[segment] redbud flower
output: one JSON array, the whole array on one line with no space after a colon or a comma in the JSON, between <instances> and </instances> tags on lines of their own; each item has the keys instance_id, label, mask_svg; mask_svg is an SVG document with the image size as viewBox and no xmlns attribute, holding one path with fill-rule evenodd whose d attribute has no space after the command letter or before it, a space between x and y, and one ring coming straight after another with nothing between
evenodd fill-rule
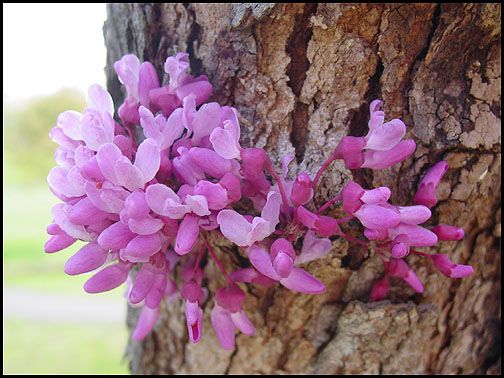
<instances>
[{"instance_id":1,"label":"redbud flower","mask_svg":"<svg viewBox=\"0 0 504 378\"><path fill-rule=\"evenodd\" d=\"M414 203L417 204L424 205L430 208L436 205L437 202L436 189L443 176L448 169L448 165L445 161L440 161L428 170L426 174L419 184L418 190L414 198Z\"/></svg>"},{"instance_id":2,"label":"redbud flower","mask_svg":"<svg viewBox=\"0 0 504 378\"><path fill-rule=\"evenodd\" d=\"M291 244L286 239L277 239L272 247L271 255L259 246L254 245L248 249L248 257L252 264L260 273L277 281L290 290L310 294L319 294L325 291L325 286L314 277L302 269L294 266L295 254Z\"/></svg>"},{"instance_id":3,"label":"redbud flower","mask_svg":"<svg viewBox=\"0 0 504 378\"><path fill-rule=\"evenodd\" d=\"M310 201L313 196L312 180L307 172L301 172L296 178L296 179L292 185L292 190L290 198L294 206L298 206L303 205Z\"/></svg>"},{"instance_id":4,"label":"redbud flower","mask_svg":"<svg viewBox=\"0 0 504 378\"><path fill-rule=\"evenodd\" d=\"M456 240L460 240L464 238L464 229L453 226L444 224L439 224L430 230L436 234L439 240L449 241Z\"/></svg>"},{"instance_id":5,"label":"redbud flower","mask_svg":"<svg viewBox=\"0 0 504 378\"><path fill-rule=\"evenodd\" d=\"M243 333L250 336L255 333L255 328L242 309L242 303L246 294L235 284L226 287L218 290L215 297L215 305L211 313L211 319L212 325L223 348L229 350L234 348L235 344L235 336L234 332L235 326Z\"/></svg>"},{"instance_id":6,"label":"redbud flower","mask_svg":"<svg viewBox=\"0 0 504 378\"><path fill-rule=\"evenodd\" d=\"M451 278L461 278L469 276L473 273L473 268L468 265L456 264L452 262L446 254L434 254L428 256L434 263L437 269L442 273L447 276Z\"/></svg>"}]
</instances>

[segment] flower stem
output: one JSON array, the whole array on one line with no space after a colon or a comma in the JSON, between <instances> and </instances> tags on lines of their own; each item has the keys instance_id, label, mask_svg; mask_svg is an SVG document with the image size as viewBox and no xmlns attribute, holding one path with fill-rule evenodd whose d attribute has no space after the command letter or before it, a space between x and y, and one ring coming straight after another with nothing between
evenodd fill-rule
<instances>
[{"instance_id":1,"label":"flower stem","mask_svg":"<svg viewBox=\"0 0 504 378\"><path fill-rule=\"evenodd\" d=\"M216 255L207 240L205 240L205 245L209 253L214 261L225 277L229 284L233 284L234 282L229 276L224 267L222 262L221 261Z\"/></svg>"},{"instance_id":2,"label":"flower stem","mask_svg":"<svg viewBox=\"0 0 504 378\"><path fill-rule=\"evenodd\" d=\"M268 158L267 165L267 171L274 177L278 184L280 192L282 199L284 210L285 215L286 213L288 223L290 223L291 219L290 209L289 207L287 198L285 190L282 179L280 177L274 169L271 163Z\"/></svg>"},{"instance_id":3,"label":"flower stem","mask_svg":"<svg viewBox=\"0 0 504 378\"><path fill-rule=\"evenodd\" d=\"M339 194L329 201L328 201L323 205L316 211L316 214L318 214L322 212L332 205L336 202L340 200L341 200L342 195L341 193Z\"/></svg>"},{"instance_id":4,"label":"flower stem","mask_svg":"<svg viewBox=\"0 0 504 378\"><path fill-rule=\"evenodd\" d=\"M334 153L331 153L331 154L328 159L324 162L317 172L315 177L313 181L313 190L314 188L314 191L317 186L321 176L323 173L332 162L337 159Z\"/></svg>"}]
</instances>

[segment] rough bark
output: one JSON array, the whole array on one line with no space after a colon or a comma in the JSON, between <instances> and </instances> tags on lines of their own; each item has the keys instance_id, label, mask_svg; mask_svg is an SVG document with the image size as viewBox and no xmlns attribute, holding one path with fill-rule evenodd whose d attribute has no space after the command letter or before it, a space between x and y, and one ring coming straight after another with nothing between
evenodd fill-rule
<instances>
[{"instance_id":1,"label":"rough bark","mask_svg":"<svg viewBox=\"0 0 504 378\"><path fill-rule=\"evenodd\" d=\"M389 300L367 304L370 288L382 269L374 254L354 249L343 240L335 240L333 252L322 260L307 264L307 269L326 284L327 292L317 296L296 294L277 286L268 290L249 285L245 307L257 329L256 337L237 336L237 349L231 353L220 349L208 318L213 301L208 301L202 341L197 346L187 342L182 302L163 305L162 318L152 335L140 343L130 341L127 352L132 373L464 373L500 373L500 235L501 220L500 87L501 81L500 4L245 4L110 4L104 31L108 50L107 71L109 88L118 100L122 95L111 64L130 51L155 64L161 74L165 57L181 50L190 52L192 74L206 74L214 87L213 100L236 107L241 115L242 145L264 147L278 163L285 153L295 153L298 162L290 167L291 174L305 169L313 173L345 134L365 135L370 99L383 98L387 118L401 117L408 126L408 135L419 144L413 157L392 168L381 171L349 171L336 162L324 176L315 200L319 204L352 178L366 187L386 185L393 189L393 203L410 204L419 179L428 167L443 158L451 167L439 188L441 200L433 212L432 223L455 224L467 230L464 242L442 242L437 252L448 253L455 261L472 265L476 271L469 279L453 280L439 274L426 259L407 258L426 286L424 295L416 295L399 281L395 281ZM214 241L227 265L244 264L236 248L221 240ZM137 312L130 308L128 326L136 324ZM206 269L208 276L218 276L212 263ZM211 294L218 286L213 277L208 282Z\"/></svg>"}]
</instances>

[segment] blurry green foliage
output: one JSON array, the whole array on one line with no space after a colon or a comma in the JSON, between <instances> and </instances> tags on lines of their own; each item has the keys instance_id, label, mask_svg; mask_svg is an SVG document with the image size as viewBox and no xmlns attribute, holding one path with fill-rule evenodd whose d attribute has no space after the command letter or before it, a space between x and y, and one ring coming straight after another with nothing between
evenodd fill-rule
<instances>
[{"instance_id":1,"label":"blurry green foliage","mask_svg":"<svg viewBox=\"0 0 504 378\"><path fill-rule=\"evenodd\" d=\"M57 116L62 112L68 110L82 111L85 106L85 95L79 91L71 89L63 89L52 95L30 99L20 106L13 107L5 106L4 111L4 178L9 184L28 183L44 183L50 169L55 165L54 158L54 152L57 146L48 136L50 129L56 125Z\"/></svg>"}]
</instances>

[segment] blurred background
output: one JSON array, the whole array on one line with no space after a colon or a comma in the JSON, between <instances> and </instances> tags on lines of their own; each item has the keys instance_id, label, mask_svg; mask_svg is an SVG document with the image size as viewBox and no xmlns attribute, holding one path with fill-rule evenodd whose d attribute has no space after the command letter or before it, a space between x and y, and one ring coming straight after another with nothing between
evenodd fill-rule
<instances>
[{"instance_id":1,"label":"blurred background","mask_svg":"<svg viewBox=\"0 0 504 378\"><path fill-rule=\"evenodd\" d=\"M81 111L85 108L85 92L91 84L105 84L105 50L101 28L106 18L105 4L3 4L3 83L3 204L3 352L3 374L83 374L128 373L123 356L128 336L125 323L126 306L122 287L106 294L88 295L81 288L89 275L70 277L63 272L64 263L81 245L75 244L67 250L52 254L45 254L42 247L47 239L46 227L51 221L51 208L57 201L48 188L46 177L51 167L55 165L53 156L56 146L48 137L49 130L54 126L59 113L70 109Z\"/></svg>"}]
</instances>

